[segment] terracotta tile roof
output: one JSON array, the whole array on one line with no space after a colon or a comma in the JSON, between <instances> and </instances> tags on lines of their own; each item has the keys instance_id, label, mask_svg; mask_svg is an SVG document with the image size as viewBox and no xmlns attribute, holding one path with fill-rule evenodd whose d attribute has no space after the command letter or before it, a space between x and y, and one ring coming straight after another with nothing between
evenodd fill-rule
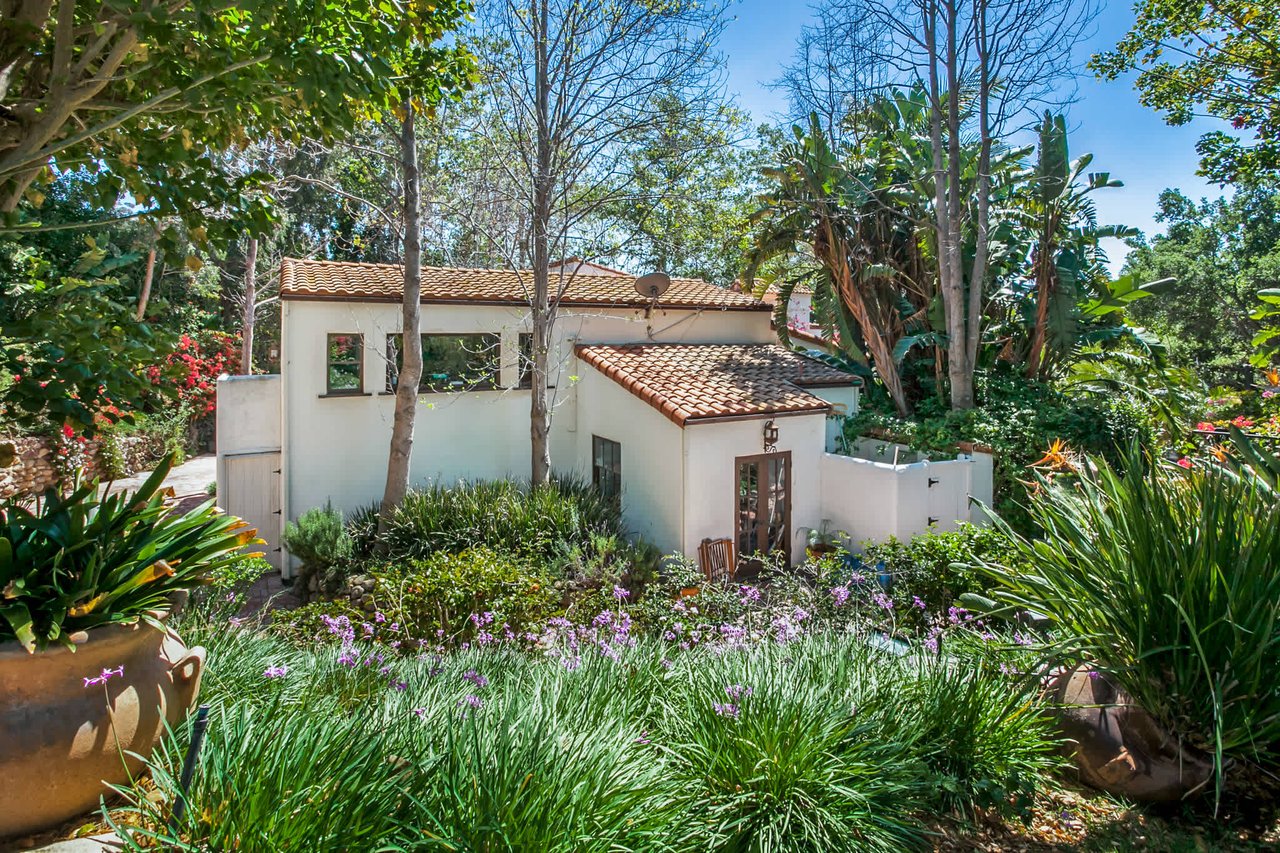
<instances>
[{"instance_id":1,"label":"terracotta tile roof","mask_svg":"<svg viewBox=\"0 0 1280 853\"><path fill-rule=\"evenodd\" d=\"M402 294L402 269L399 265L286 259L281 264L280 298L290 299L399 302ZM526 288L532 286L532 273L527 271L423 267L422 293L424 302L527 304ZM621 307L644 308L650 303L635 292L633 276L585 275L573 276L561 304L567 306ZM738 293L695 279L673 279L672 285L659 301L659 307L724 309L729 310L769 310L769 306L749 295Z\"/></svg>"},{"instance_id":2,"label":"terracotta tile roof","mask_svg":"<svg viewBox=\"0 0 1280 853\"><path fill-rule=\"evenodd\" d=\"M858 378L776 345L658 344L599 345L585 344L575 347L579 358L651 405L680 426L699 419L757 416L771 414L826 411L831 404L805 391L804 387L859 385Z\"/></svg>"}]
</instances>

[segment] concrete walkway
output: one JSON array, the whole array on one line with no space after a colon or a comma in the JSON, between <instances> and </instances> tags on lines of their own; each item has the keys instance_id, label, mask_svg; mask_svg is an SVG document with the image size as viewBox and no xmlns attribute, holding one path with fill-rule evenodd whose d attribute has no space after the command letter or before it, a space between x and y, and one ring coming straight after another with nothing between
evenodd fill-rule
<instances>
[{"instance_id":1,"label":"concrete walkway","mask_svg":"<svg viewBox=\"0 0 1280 853\"><path fill-rule=\"evenodd\" d=\"M184 503L181 499L197 497L201 499L198 503L208 499L208 486L216 479L216 455L207 454L188 459L185 463L171 470L165 480L163 485L173 488L175 497ZM109 493L115 493L125 490L135 490L145 482L152 472L141 472L132 476L115 481L110 484Z\"/></svg>"}]
</instances>

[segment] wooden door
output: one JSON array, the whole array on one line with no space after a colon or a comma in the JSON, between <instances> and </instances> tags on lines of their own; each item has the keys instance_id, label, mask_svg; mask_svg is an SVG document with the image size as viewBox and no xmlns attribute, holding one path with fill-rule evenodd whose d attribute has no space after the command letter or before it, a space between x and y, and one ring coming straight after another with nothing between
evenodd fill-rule
<instances>
[{"instance_id":1,"label":"wooden door","mask_svg":"<svg viewBox=\"0 0 1280 853\"><path fill-rule=\"evenodd\" d=\"M789 565L790 559L791 500L791 451L736 458L735 486L735 539L739 560L749 560L758 552L766 555L781 553Z\"/></svg>"},{"instance_id":2,"label":"wooden door","mask_svg":"<svg viewBox=\"0 0 1280 853\"><path fill-rule=\"evenodd\" d=\"M240 517L258 529L258 534L266 543L262 548L268 561L277 569L281 569L281 483L280 479L281 455L279 451L224 456L226 495L219 495L219 503L228 514Z\"/></svg>"}]
</instances>

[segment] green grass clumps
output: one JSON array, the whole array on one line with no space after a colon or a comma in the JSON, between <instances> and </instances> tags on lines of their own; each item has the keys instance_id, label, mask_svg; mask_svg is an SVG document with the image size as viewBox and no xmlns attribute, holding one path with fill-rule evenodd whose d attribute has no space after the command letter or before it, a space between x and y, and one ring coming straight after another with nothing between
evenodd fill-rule
<instances>
[{"instance_id":1,"label":"green grass clumps","mask_svg":"<svg viewBox=\"0 0 1280 853\"><path fill-rule=\"evenodd\" d=\"M569 659L496 646L419 657L378 659L375 647L360 642L308 651L250 632L188 628L189 640L209 645L210 666L203 699L214 709L189 808L175 834L165 829L185 745L185 731L157 759L153 775L161 796L134 793L135 844L157 837L179 849L589 851L634 850L901 850L927 847L924 820L945 811L997 805L1007 811L1057 763L1046 719L1034 711L1034 686L1015 683L981 658L899 657L870 649L853 636L818 633L783 644L769 641L738 649L681 651L646 639Z\"/></svg>"},{"instance_id":2,"label":"green grass clumps","mask_svg":"<svg viewBox=\"0 0 1280 853\"><path fill-rule=\"evenodd\" d=\"M509 480L436 485L411 492L397 510L381 540L388 560L396 561L425 558L437 552L457 553L480 544L513 556L545 560L555 557L564 543L587 542L592 534L618 534L622 530L617 502L609 500L584 481L562 478L540 487ZM367 511L352 521L357 548L368 556L373 550L377 522Z\"/></svg>"}]
</instances>

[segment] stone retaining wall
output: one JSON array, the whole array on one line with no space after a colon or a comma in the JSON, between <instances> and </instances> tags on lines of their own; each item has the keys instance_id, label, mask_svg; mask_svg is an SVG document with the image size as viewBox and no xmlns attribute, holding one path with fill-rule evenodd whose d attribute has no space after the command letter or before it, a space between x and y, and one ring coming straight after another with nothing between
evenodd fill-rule
<instances>
[{"instance_id":1,"label":"stone retaining wall","mask_svg":"<svg viewBox=\"0 0 1280 853\"><path fill-rule=\"evenodd\" d=\"M56 439L44 437L0 438L0 452L11 446L13 457L11 464L0 469L0 499L16 495L39 495L58 483L60 474L56 461ZM115 439L122 458L124 472L117 472L117 476L126 476L151 468L162 456L162 449L157 450L155 440L140 435ZM98 441L89 441L80 446L84 464L85 478L92 478L103 472L104 466ZM0 457L7 457L8 453L0 453Z\"/></svg>"}]
</instances>

